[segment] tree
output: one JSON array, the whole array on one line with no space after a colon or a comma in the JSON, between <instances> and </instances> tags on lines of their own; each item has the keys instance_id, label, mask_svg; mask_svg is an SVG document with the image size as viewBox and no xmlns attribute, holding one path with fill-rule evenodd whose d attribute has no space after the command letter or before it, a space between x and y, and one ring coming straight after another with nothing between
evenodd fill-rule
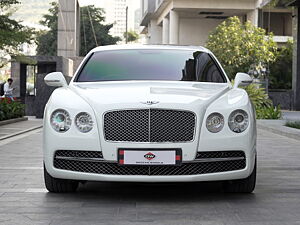
<instances>
[{"instance_id":1,"label":"tree","mask_svg":"<svg viewBox=\"0 0 300 225\"><path fill-rule=\"evenodd\" d=\"M242 24L238 17L232 17L221 23L211 34L210 34L206 45L216 56L220 61L228 75L232 80L237 72L248 72L253 65L265 65L273 62L276 60L277 48L277 44L273 41L272 34L267 35L264 29L254 26L249 21Z\"/></svg>"},{"instance_id":2,"label":"tree","mask_svg":"<svg viewBox=\"0 0 300 225\"><path fill-rule=\"evenodd\" d=\"M93 6L86 6L80 8L81 16L81 42L80 55L85 55L92 49L97 46L110 45L116 44L117 42L121 40L119 37L114 37L108 33L113 26L113 24L109 24L105 25L102 23L105 21L104 10L100 8L97 8Z\"/></svg>"},{"instance_id":3,"label":"tree","mask_svg":"<svg viewBox=\"0 0 300 225\"><path fill-rule=\"evenodd\" d=\"M104 13L103 9L92 6L86 6L80 8L81 15L80 44L80 55L84 56L92 49L97 46L114 44L121 39L120 38L111 36L109 32L113 25L111 24L106 25L102 24L105 20ZM41 19L40 24L46 26L50 30L40 32L37 38L37 53L40 55L50 55L52 56L57 55L57 38L58 16L58 4L55 2L51 2L51 7L48 14L44 15L42 21Z\"/></svg>"},{"instance_id":4,"label":"tree","mask_svg":"<svg viewBox=\"0 0 300 225\"><path fill-rule=\"evenodd\" d=\"M49 4L51 5L51 7L48 14L43 15L43 18L39 23L44 26L48 28L48 30L44 31L40 31L36 38L37 46L37 54L39 55L43 55L56 56L57 54L57 37L58 17L58 4L57 2L53 2Z\"/></svg>"},{"instance_id":5,"label":"tree","mask_svg":"<svg viewBox=\"0 0 300 225\"><path fill-rule=\"evenodd\" d=\"M133 31L128 31L127 34L127 38L128 42L133 42L139 39L139 36L137 32ZM126 33L125 31L123 35L125 40L126 40Z\"/></svg>"},{"instance_id":6,"label":"tree","mask_svg":"<svg viewBox=\"0 0 300 225\"><path fill-rule=\"evenodd\" d=\"M5 56L10 55L11 57L15 57L21 54L20 52L21 48L21 44L25 43L29 43L33 40L34 30L28 27L22 25L20 22L10 18L13 12L13 5L19 4L19 0L1 0L0 3L0 49L1 53L0 68L4 66L8 62L5 60Z\"/></svg>"}]
</instances>

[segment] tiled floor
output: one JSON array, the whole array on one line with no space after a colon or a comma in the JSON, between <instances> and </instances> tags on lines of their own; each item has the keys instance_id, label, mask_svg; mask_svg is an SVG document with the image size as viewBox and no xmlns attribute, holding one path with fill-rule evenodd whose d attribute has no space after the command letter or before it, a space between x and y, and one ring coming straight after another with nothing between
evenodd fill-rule
<instances>
[{"instance_id":1,"label":"tiled floor","mask_svg":"<svg viewBox=\"0 0 300 225\"><path fill-rule=\"evenodd\" d=\"M37 130L22 136L0 142L0 224L28 224L32 225L39 224L113 224L157 225L161 224L180 225L186 224L215 225L225 224L234 225L289 225L300 224L300 141L276 135L266 131L259 130L258 141L258 183L254 194L226 194L222 192L219 183L195 183L171 185L116 183L100 183L92 182L80 187L78 192L73 194L49 194L44 188L42 170L42 138L41 131Z\"/></svg>"},{"instance_id":2,"label":"tiled floor","mask_svg":"<svg viewBox=\"0 0 300 225\"><path fill-rule=\"evenodd\" d=\"M29 129L43 125L42 124L42 120L38 119L30 119L30 120L14 123L5 125L1 125L0 128L0 138L5 136L8 135L16 133Z\"/></svg>"}]
</instances>

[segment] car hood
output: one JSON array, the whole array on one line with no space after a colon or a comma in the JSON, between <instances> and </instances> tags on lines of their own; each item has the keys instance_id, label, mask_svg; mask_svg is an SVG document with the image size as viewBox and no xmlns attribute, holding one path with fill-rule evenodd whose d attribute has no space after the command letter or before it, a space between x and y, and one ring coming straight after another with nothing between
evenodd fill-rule
<instances>
[{"instance_id":1,"label":"car hood","mask_svg":"<svg viewBox=\"0 0 300 225\"><path fill-rule=\"evenodd\" d=\"M175 81L166 82L166 81L125 81L121 82L108 82L86 83L74 83L69 86L76 93L87 101L93 108L99 106L110 109L128 107L132 108L137 107L142 104L146 105L147 101L151 101L161 107L162 106L166 107L170 106L172 108L176 105L187 106L194 103L198 105L209 104L229 90L230 86L226 83L203 83Z\"/></svg>"}]
</instances>

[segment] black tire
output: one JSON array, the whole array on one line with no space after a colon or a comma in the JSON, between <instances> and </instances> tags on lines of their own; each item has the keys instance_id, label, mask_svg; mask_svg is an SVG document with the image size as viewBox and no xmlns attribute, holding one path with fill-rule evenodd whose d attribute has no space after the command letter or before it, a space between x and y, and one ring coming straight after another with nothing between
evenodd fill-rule
<instances>
[{"instance_id":1,"label":"black tire","mask_svg":"<svg viewBox=\"0 0 300 225\"><path fill-rule=\"evenodd\" d=\"M226 181L223 183L224 191L230 193L251 193L254 191L256 183L256 159L255 162L254 168L250 176L244 179L236 180Z\"/></svg>"},{"instance_id":2,"label":"black tire","mask_svg":"<svg viewBox=\"0 0 300 225\"><path fill-rule=\"evenodd\" d=\"M60 179L52 177L47 171L44 164L44 179L46 188L49 192L58 193L62 193L75 192L78 187L79 183L78 181L68 180L64 179Z\"/></svg>"}]
</instances>

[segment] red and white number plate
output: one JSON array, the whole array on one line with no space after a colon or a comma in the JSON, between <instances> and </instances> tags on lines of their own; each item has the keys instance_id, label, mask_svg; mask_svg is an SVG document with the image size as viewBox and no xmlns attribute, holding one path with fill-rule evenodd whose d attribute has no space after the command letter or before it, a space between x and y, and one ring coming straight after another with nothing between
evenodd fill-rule
<instances>
[{"instance_id":1,"label":"red and white number plate","mask_svg":"<svg viewBox=\"0 0 300 225\"><path fill-rule=\"evenodd\" d=\"M118 152L118 158L119 164L124 165L177 165L181 163L181 149L119 149Z\"/></svg>"}]
</instances>

